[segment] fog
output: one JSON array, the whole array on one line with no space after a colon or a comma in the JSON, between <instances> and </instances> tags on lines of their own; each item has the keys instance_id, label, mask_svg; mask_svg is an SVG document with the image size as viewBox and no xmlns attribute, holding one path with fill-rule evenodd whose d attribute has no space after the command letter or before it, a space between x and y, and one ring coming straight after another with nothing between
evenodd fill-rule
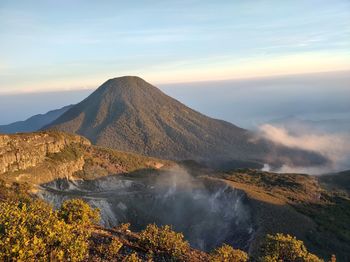
<instances>
[{"instance_id":1,"label":"fog","mask_svg":"<svg viewBox=\"0 0 350 262\"><path fill-rule=\"evenodd\" d=\"M292 148L302 149L319 153L331 161L325 166L310 167L304 168L285 165L274 171L281 172L292 172L314 174L322 174L332 172L341 171L346 169L350 169L350 133L341 131L337 132L326 132L316 128L318 127L304 129L303 125L296 124L288 129L282 126L267 124L265 124L259 127L259 135L276 143ZM268 171L270 169L265 165L264 170Z\"/></svg>"}]
</instances>

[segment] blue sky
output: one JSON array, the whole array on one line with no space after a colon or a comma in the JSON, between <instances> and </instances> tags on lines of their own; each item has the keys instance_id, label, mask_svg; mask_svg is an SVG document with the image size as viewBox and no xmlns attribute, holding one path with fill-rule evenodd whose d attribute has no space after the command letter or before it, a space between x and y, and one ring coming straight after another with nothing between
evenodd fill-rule
<instances>
[{"instance_id":1,"label":"blue sky","mask_svg":"<svg viewBox=\"0 0 350 262\"><path fill-rule=\"evenodd\" d=\"M350 0L335 0L253 1L210 1L204 0L164 1L87 1L52 1L32 1L0 0L0 93L6 93L59 90L96 87L109 78L124 75L138 75L153 83L163 83L241 78L258 76L341 70L350 69Z\"/></svg>"}]
</instances>

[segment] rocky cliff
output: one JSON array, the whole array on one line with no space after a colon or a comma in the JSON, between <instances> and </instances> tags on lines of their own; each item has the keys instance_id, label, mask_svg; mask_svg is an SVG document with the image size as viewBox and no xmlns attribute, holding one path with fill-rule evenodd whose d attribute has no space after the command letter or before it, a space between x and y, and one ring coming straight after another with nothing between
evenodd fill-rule
<instances>
[{"instance_id":1,"label":"rocky cliff","mask_svg":"<svg viewBox=\"0 0 350 262\"><path fill-rule=\"evenodd\" d=\"M44 161L46 157L50 154L58 153L68 146L75 144L84 145L90 145L90 142L86 139L80 136L66 135L56 132L40 132L40 133L9 135L0 135L0 173L19 171L32 167L34 167Z\"/></svg>"}]
</instances>

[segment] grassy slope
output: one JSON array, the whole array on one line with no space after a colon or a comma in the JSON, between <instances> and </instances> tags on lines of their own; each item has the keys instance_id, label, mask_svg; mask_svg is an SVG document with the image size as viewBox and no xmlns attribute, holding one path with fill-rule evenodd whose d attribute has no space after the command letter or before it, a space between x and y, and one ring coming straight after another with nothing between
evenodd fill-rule
<instances>
[{"instance_id":1,"label":"grassy slope","mask_svg":"<svg viewBox=\"0 0 350 262\"><path fill-rule=\"evenodd\" d=\"M257 234L256 239L260 238L259 234L272 233L279 231L292 234L304 240L310 249L316 253L324 257L329 257L330 254L335 253L340 261L346 261L350 260L349 252L350 248L350 200L348 196L337 192L328 191L318 183L318 179L311 176L299 174L277 174L247 169L226 173L223 177L228 183L237 188L245 191L250 199L255 211L257 221L261 227Z\"/></svg>"}]
</instances>

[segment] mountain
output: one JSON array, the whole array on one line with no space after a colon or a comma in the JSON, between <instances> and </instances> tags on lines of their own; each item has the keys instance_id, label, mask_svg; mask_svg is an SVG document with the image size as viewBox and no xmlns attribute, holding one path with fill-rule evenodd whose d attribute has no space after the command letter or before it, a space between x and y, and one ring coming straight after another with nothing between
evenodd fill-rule
<instances>
[{"instance_id":1,"label":"mountain","mask_svg":"<svg viewBox=\"0 0 350 262\"><path fill-rule=\"evenodd\" d=\"M16 122L6 125L0 125L0 133L6 133L8 134L26 132L31 132L36 131L47 125L55 120L73 106L74 105L69 105L59 109L53 110L48 112L44 114L41 114L35 115L23 121L20 121Z\"/></svg>"},{"instance_id":2,"label":"mountain","mask_svg":"<svg viewBox=\"0 0 350 262\"><path fill-rule=\"evenodd\" d=\"M271 161L277 162L294 157L293 162L303 162L309 158L301 153L295 158L290 152L266 141L256 141L253 134L246 130L224 121L211 118L193 110L165 94L157 88L138 77L126 76L108 80L83 101L74 106L46 127L46 129L54 129L86 136L93 144L125 151L140 153L145 155L175 160L191 159L198 160L223 160L258 161L262 162ZM323 159L315 158L313 154L309 154L310 158L317 161L323 161Z\"/></svg>"}]
</instances>

